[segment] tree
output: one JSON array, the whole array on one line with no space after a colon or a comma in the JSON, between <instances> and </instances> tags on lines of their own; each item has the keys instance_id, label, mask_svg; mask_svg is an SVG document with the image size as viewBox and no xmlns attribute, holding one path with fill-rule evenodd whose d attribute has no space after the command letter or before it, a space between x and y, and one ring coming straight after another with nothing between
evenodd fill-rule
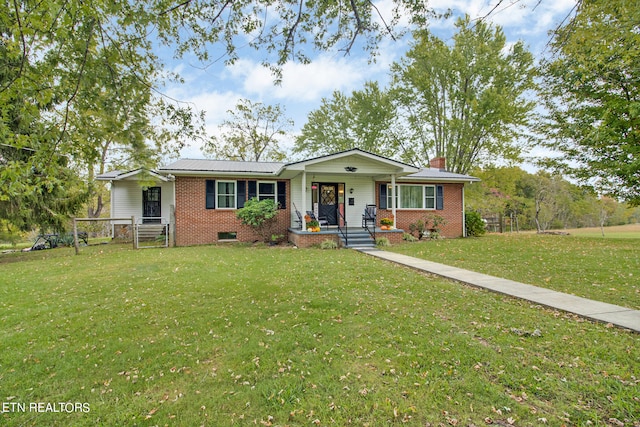
<instances>
[{"instance_id":1,"label":"tree","mask_svg":"<svg viewBox=\"0 0 640 427\"><path fill-rule=\"evenodd\" d=\"M285 118L284 108L278 105L271 106L260 103L253 103L249 100L243 99L236 104L235 110L228 110L231 118L224 121L220 127L223 132L221 138L213 138L204 145L202 150L204 154L218 158L245 161L282 161L285 157L285 153L280 149L278 137L284 136L293 125L293 120Z\"/></svg>"},{"instance_id":2,"label":"tree","mask_svg":"<svg viewBox=\"0 0 640 427\"><path fill-rule=\"evenodd\" d=\"M154 90L168 74L160 72L161 64L152 52L152 40L145 30L153 22L151 14L136 14L144 5L128 2L115 4L107 1L91 2L49 0L40 2L3 2L0 15L0 142L3 148L0 159L0 202L24 203L36 194L44 195L39 200L46 215L12 216L15 206L9 210L2 210L3 217L21 228L60 226L61 216L75 215L80 205L66 202L77 199L76 194L92 191L81 179L93 173L93 166L104 157L104 145L115 140L131 153L130 164L137 166L153 166L156 152L152 144L166 142L157 137L152 117L176 126L167 133L178 135L192 124L195 117L187 108L154 96ZM171 111L182 111L177 116L186 120L182 123L171 122Z\"/></svg>"},{"instance_id":3,"label":"tree","mask_svg":"<svg viewBox=\"0 0 640 427\"><path fill-rule=\"evenodd\" d=\"M518 160L523 146L518 141L522 138L531 118L534 103L526 98L527 92L534 88L533 58L521 41L508 48L503 31L483 21L476 21L472 24L468 16L456 22L457 32L453 37L453 45L449 45L426 30L414 33L415 42L403 61L393 66L394 87L406 119L415 162L425 161L432 157L446 157L448 170L459 173L467 173L473 167L489 163L497 159Z\"/></svg>"},{"instance_id":4,"label":"tree","mask_svg":"<svg viewBox=\"0 0 640 427\"><path fill-rule=\"evenodd\" d=\"M599 192L616 196L628 201L632 205L640 205L640 69L637 64L640 53L640 33L637 26L640 21L640 9L637 2L617 0L612 1L593 0L581 2L578 12L569 23L556 32L553 44L555 56L543 65L544 85L547 112L543 139L548 147L560 152L560 158L550 159L549 164L560 167L562 171L595 186Z\"/></svg>"},{"instance_id":5,"label":"tree","mask_svg":"<svg viewBox=\"0 0 640 427\"><path fill-rule=\"evenodd\" d=\"M599 223L601 231L601 234L604 238L605 232L604 228L606 224L608 219L616 212L617 204L615 200L607 197L603 197L598 201L599 207Z\"/></svg>"},{"instance_id":6,"label":"tree","mask_svg":"<svg viewBox=\"0 0 640 427\"><path fill-rule=\"evenodd\" d=\"M335 91L331 100L323 99L320 108L310 113L300 135L296 140L293 152L309 155L322 155L355 148L382 155L393 157L398 151L397 137L393 134L394 124L397 118L394 103L388 92L381 90L376 82L366 82L363 90L355 91L348 97L339 91Z\"/></svg>"},{"instance_id":7,"label":"tree","mask_svg":"<svg viewBox=\"0 0 640 427\"><path fill-rule=\"evenodd\" d=\"M535 210L534 219L537 232L542 233L553 227L555 222L562 226L566 225L567 220L567 216L570 211L570 205L572 201L569 192L570 184L559 175L542 171L538 171L535 175L528 175L519 180L517 184L517 190L519 194L533 201Z\"/></svg>"}]
</instances>

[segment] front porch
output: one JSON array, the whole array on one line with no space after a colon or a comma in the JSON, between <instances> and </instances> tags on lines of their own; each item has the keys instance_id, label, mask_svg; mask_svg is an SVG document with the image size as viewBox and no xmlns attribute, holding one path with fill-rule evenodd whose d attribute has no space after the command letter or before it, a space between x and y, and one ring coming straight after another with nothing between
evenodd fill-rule
<instances>
[{"instance_id":1,"label":"front porch","mask_svg":"<svg viewBox=\"0 0 640 427\"><path fill-rule=\"evenodd\" d=\"M375 247L375 241L369 232L363 228L359 227L338 228L337 226L324 227L318 232L310 232L306 230L291 228L288 229L288 241L300 248L306 248L319 245L326 240L333 240L341 247ZM376 238L385 237L393 244L401 243L404 230L399 229L387 230L376 228L374 233Z\"/></svg>"}]
</instances>

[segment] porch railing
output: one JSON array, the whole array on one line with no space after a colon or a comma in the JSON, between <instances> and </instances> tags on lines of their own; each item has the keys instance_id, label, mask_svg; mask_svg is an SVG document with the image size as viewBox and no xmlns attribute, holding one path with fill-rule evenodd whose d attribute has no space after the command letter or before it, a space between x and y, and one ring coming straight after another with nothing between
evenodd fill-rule
<instances>
[{"instance_id":1,"label":"porch railing","mask_svg":"<svg viewBox=\"0 0 640 427\"><path fill-rule=\"evenodd\" d=\"M370 235L373 239L375 242L376 238L376 229L375 222L372 228L371 229L366 221L363 225L363 227Z\"/></svg>"},{"instance_id":2,"label":"porch railing","mask_svg":"<svg viewBox=\"0 0 640 427\"><path fill-rule=\"evenodd\" d=\"M337 210L338 217L338 221L337 227L338 231L343 237L345 244L345 246L348 246L348 231L347 222L345 216L339 211L341 210ZM344 228L341 227L341 221L344 225Z\"/></svg>"},{"instance_id":3,"label":"porch railing","mask_svg":"<svg viewBox=\"0 0 640 427\"><path fill-rule=\"evenodd\" d=\"M362 227L370 234L374 241L376 240L376 220L377 214L375 205L367 205L363 213L362 223ZM373 226L371 229L369 226L372 222Z\"/></svg>"}]
</instances>

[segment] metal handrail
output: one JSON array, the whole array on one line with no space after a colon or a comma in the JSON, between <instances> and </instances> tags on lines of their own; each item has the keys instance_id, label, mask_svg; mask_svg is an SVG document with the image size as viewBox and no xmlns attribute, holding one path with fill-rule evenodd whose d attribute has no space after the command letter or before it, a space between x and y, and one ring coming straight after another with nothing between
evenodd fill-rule
<instances>
[{"instance_id":1,"label":"metal handrail","mask_svg":"<svg viewBox=\"0 0 640 427\"><path fill-rule=\"evenodd\" d=\"M337 211L338 217L338 221L337 228L339 232L343 237L345 242L345 246L348 246L348 230L347 223L346 219L338 209ZM344 232L340 224L340 219L342 219L344 223Z\"/></svg>"},{"instance_id":2,"label":"metal handrail","mask_svg":"<svg viewBox=\"0 0 640 427\"><path fill-rule=\"evenodd\" d=\"M370 229L367 223L368 222L365 222L364 227L366 231L370 234L374 241L375 241L376 237L376 227L374 223L373 230L373 231Z\"/></svg>"},{"instance_id":3,"label":"metal handrail","mask_svg":"<svg viewBox=\"0 0 640 427\"><path fill-rule=\"evenodd\" d=\"M368 225L369 221L368 219L363 219L363 227L370 235L373 239L375 242L376 237L376 218L375 216L370 219L373 220L373 231L370 229ZM367 210L365 209L363 216L367 214Z\"/></svg>"}]
</instances>

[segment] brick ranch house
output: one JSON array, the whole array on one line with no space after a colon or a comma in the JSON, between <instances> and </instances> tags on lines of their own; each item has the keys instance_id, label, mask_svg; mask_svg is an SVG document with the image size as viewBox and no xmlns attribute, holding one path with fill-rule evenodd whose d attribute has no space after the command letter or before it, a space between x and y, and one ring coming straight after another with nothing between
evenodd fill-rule
<instances>
[{"instance_id":1,"label":"brick ranch house","mask_svg":"<svg viewBox=\"0 0 640 427\"><path fill-rule=\"evenodd\" d=\"M377 209L375 233L396 242L402 239L402 230L409 230L410 224L430 214L442 216L446 221L440 232L447 238L464 237L464 185L478 181L475 177L446 172L443 157L432 160L430 168L420 168L358 149L345 151L290 163L182 159L154 171L137 170L125 172L115 171L100 175L98 179L111 182L111 218L135 217L142 222L162 222L170 225L173 244L180 246L206 244L228 241L254 242L259 238L251 228L240 223L235 214L249 198L272 199L278 203L277 232L299 247L307 247L330 238L344 244L345 233L354 237L362 228L362 215L367 205L375 205ZM298 213L304 216L307 211L312 211L318 217L326 218L327 224L318 232L310 232L300 225ZM393 218L395 229L380 231L380 218ZM114 236L119 228L117 221L114 225Z\"/></svg>"}]
</instances>

